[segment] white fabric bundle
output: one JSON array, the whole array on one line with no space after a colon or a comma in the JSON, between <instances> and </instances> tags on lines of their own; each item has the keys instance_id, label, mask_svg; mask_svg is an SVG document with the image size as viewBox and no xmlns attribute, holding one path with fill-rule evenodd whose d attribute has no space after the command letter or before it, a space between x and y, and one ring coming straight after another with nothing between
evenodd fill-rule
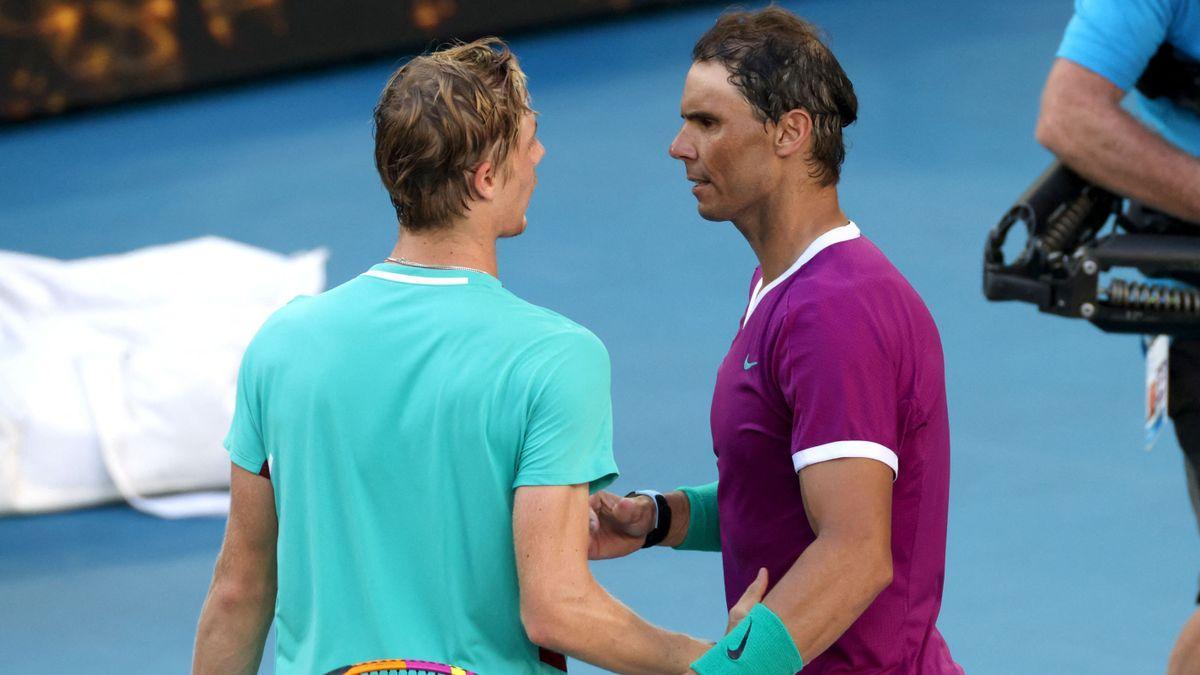
<instances>
[{"instance_id":1,"label":"white fabric bundle","mask_svg":"<svg viewBox=\"0 0 1200 675\"><path fill-rule=\"evenodd\" d=\"M141 510L165 517L218 514L228 510L229 461L221 445L232 415L237 371L243 350L265 318L297 295L319 293L325 285L325 249L286 256L214 236L117 255L64 261L0 250L0 514L73 508L123 498Z\"/></svg>"}]
</instances>

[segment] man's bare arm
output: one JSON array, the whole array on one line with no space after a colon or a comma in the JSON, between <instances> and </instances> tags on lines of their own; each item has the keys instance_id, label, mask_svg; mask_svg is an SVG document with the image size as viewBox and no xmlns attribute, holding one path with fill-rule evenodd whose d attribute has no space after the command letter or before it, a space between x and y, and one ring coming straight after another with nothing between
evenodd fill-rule
<instances>
[{"instance_id":1,"label":"man's bare arm","mask_svg":"<svg viewBox=\"0 0 1200 675\"><path fill-rule=\"evenodd\" d=\"M1079 174L1109 189L1190 222L1200 222L1200 160L1174 146L1141 123L1119 105L1125 93L1102 76L1061 57L1054 64L1045 87L1036 132L1038 141Z\"/></svg>"},{"instance_id":2,"label":"man's bare arm","mask_svg":"<svg viewBox=\"0 0 1200 675\"><path fill-rule=\"evenodd\" d=\"M211 586L200 617L193 661L193 674L257 674L273 613L276 595L276 551L277 521L272 484L269 480L233 465L231 479L231 508L224 541L217 561Z\"/></svg>"},{"instance_id":3,"label":"man's bare arm","mask_svg":"<svg viewBox=\"0 0 1200 675\"><path fill-rule=\"evenodd\" d=\"M892 470L884 464L873 459L843 458L814 464L802 469L799 476L806 512L817 537L767 595L763 602L782 620L805 662L809 662L827 649L866 609L875 598L892 581L891 532Z\"/></svg>"},{"instance_id":4,"label":"man's bare arm","mask_svg":"<svg viewBox=\"0 0 1200 675\"><path fill-rule=\"evenodd\" d=\"M708 648L708 644L682 634L667 631L647 623L605 591L593 577L587 564L589 508L586 485L521 487L516 490L513 519L515 546L520 587L521 618L527 633L534 643L612 671L626 673L681 673Z\"/></svg>"}]
</instances>

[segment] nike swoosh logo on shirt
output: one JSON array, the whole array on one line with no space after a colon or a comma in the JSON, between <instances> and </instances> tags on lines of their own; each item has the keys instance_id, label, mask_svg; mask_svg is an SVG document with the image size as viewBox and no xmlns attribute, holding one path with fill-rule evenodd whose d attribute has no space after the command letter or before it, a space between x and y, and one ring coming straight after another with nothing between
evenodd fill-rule
<instances>
[{"instance_id":1,"label":"nike swoosh logo on shirt","mask_svg":"<svg viewBox=\"0 0 1200 675\"><path fill-rule=\"evenodd\" d=\"M744 370L748 370L756 365L758 365L758 361L750 362L748 356L745 359L743 364Z\"/></svg>"},{"instance_id":2,"label":"nike swoosh logo on shirt","mask_svg":"<svg viewBox=\"0 0 1200 675\"><path fill-rule=\"evenodd\" d=\"M747 629L737 648L735 649L727 649L727 654L730 659L735 661L739 659L746 645L752 626L752 619L748 618L747 621Z\"/></svg>"}]
</instances>

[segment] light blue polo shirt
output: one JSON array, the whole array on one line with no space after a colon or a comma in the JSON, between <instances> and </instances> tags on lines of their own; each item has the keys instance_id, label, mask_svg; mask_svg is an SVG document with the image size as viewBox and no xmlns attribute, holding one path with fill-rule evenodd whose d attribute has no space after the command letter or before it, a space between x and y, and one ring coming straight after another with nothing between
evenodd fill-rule
<instances>
[{"instance_id":1,"label":"light blue polo shirt","mask_svg":"<svg viewBox=\"0 0 1200 675\"><path fill-rule=\"evenodd\" d=\"M554 673L525 634L520 620L512 525L513 492L518 486L590 483L594 491L614 480L609 355L590 331L555 313L522 301L485 273L380 264L359 277L318 296L297 299L271 316L248 347L240 370L235 416L225 444L234 463L256 474L268 463L279 521L276 672L311 675L365 660L403 658L442 662L483 673Z\"/></svg>"},{"instance_id":2,"label":"light blue polo shirt","mask_svg":"<svg viewBox=\"0 0 1200 675\"><path fill-rule=\"evenodd\" d=\"M1165 40L1193 59L1200 59L1200 0L1075 0L1075 14L1069 23L1057 55L1072 61L1104 77L1121 89L1129 92L1124 104L1132 113L1171 142L1191 154L1200 156L1200 116L1160 99L1148 99L1133 88L1149 61Z\"/></svg>"}]
</instances>

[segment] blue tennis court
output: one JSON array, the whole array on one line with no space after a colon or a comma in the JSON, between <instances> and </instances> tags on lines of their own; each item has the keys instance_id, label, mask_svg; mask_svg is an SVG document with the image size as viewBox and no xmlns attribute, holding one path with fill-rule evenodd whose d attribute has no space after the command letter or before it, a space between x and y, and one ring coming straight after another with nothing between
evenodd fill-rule
<instances>
[{"instance_id":1,"label":"blue tennis court","mask_svg":"<svg viewBox=\"0 0 1200 675\"><path fill-rule=\"evenodd\" d=\"M842 207L921 292L942 330L949 382L953 468L945 597L939 624L957 659L970 673L1161 673L1178 630L1194 608L1200 545L1187 497L1180 451L1169 431L1151 453L1142 449L1143 364L1137 338L1103 334L1085 323L1038 315L1030 306L987 304L979 289L985 232L1051 160L1032 138L1040 91L1071 9L1069 1L805 0L782 4L824 27L861 100L841 184ZM744 306L755 258L733 226L699 219L680 165L666 154L678 124L678 100L692 44L722 9L707 5L580 27L518 35L511 41L528 74L546 149L525 235L501 245L501 279L514 293L580 321L604 340L612 357L619 491L705 482L716 477L707 417L714 377ZM0 248L62 258L106 254L212 234L283 252L328 246L330 286L349 279L388 255L396 222L372 163L371 108L395 61L389 59L0 129ZM195 627L225 523L219 519L158 521L120 505L69 513L0 519L0 672L170 673L187 671ZM592 566L608 589L652 622L715 639L725 625L720 559L715 555L655 551ZM573 662L572 673L601 672Z\"/></svg>"}]
</instances>

